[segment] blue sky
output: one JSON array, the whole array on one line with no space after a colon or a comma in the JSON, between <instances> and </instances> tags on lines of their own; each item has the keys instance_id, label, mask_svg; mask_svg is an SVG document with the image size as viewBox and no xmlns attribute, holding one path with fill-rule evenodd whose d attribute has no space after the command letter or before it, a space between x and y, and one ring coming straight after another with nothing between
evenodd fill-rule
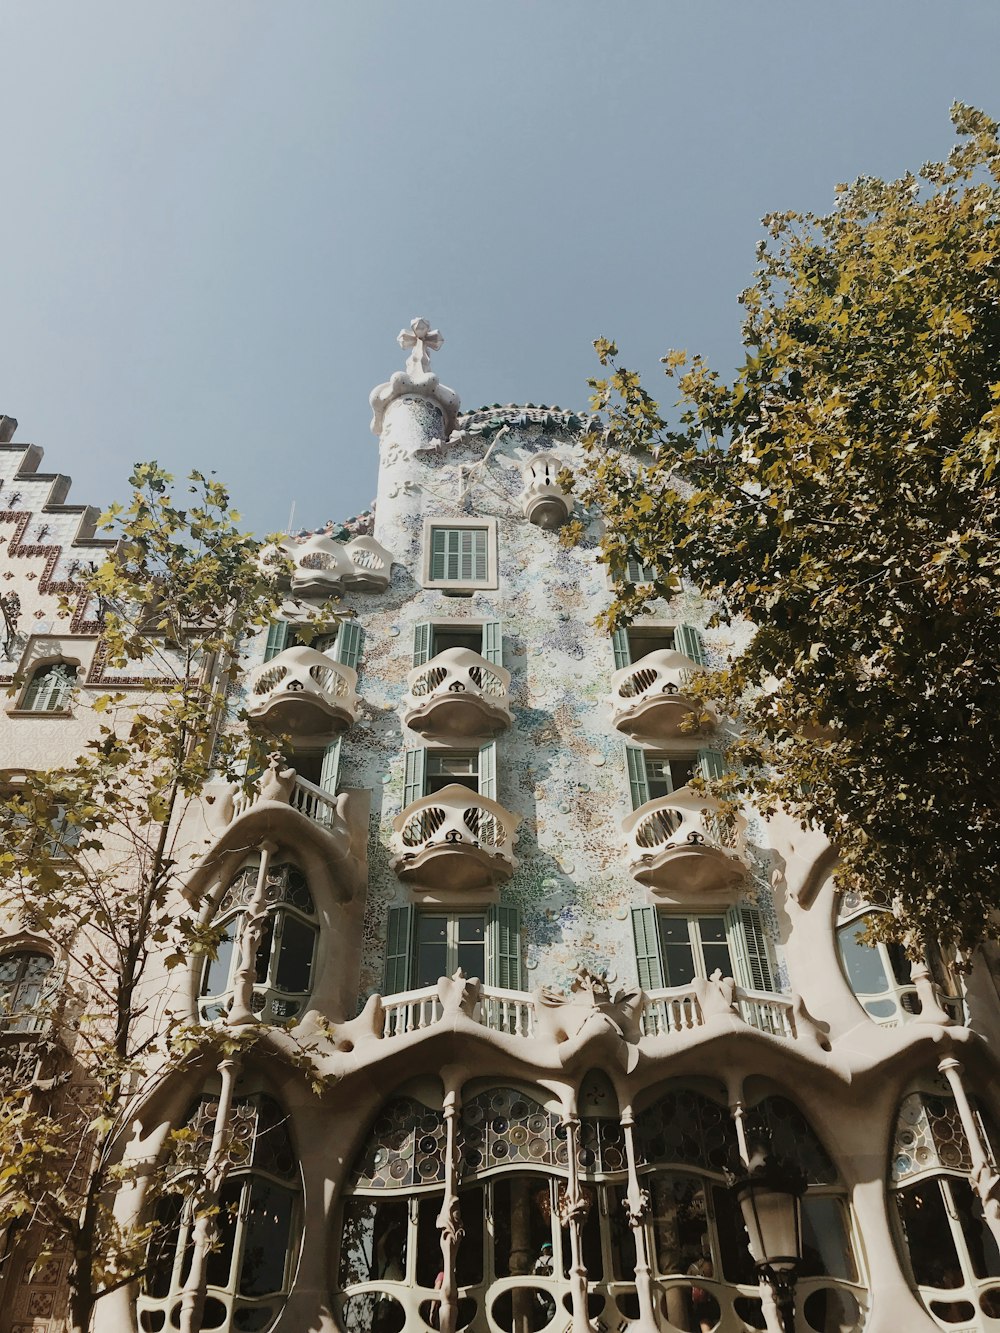
<instances>
[{"instance_id":1,"label":"blue sky","mask_svg":"<svg viewBox=\"0 0 1000 1333\"><path fill-rule=\"evenodd\" d=\"M42 444L47 464L74 476L73 499L102 503L122 493L130 462L153 457L176 471L216 469L258 531L284 526L294 501L297 526L357 513L373 496L377 461L366 396L405 359L393 339L415 314L425 315L446 334L435 368L469 408L496 400L585 406L596 335L612 336L659 391L658 358L669 346L701 351L724 372L738 359L740 314L736 297L751 275L761 215L772 208L827 209L834 184L862 173L894 175L950 148L949 104L958 97L999 115L1000 4L919 0L758 1L432 0L397 2L206 0L3 0L0 10L4 108L0 129L0 411L19 417L18 441Z\"/></svg>"}]
</instances>

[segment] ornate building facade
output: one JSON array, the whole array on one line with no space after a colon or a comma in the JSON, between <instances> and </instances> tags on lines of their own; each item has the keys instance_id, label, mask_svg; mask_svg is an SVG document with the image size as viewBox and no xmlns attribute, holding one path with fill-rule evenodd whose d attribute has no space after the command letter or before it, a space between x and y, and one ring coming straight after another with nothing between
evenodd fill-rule
<instances>
[{"instance_id":1,"label":"ornate building facade","mask_svg":"<svg viewBox=\"0 0 1000 1333\"><path fill-rule=\"evenodd\" d=\"M1000 1203L994 1154L1000 1005L989 956L960 976L941 956L916 964L861 940L870 906L834 893L831 847L787 818L722 820L696 780L724 772L728 721L692 728L691 677L739 646L732 630L708 629L709 610L687 587L611 637L594 628L612 596L593 516L577 546L560 545L558 528L577 511L559 476L580 466L583 418L556 408L503 405L467 412L429 366L441 337L417 320L400 338L409 361L370 395L380 466L373 519L283 542L292 567L282 616L247 649L241 699L252 724L283 739L253 797L216 782L188 822L186 892L204 918L225 925L216 959L169 981L193 1022L268 1026L251 1059L169 1077L137 1109L130 1151L181 1169L163 1147L169 1128L190 1125L195 1143L228 1142L221 1232L205 1258L204 1330L357 1333L586 1333L587 1329L735 1333L780 1326L767 1284L760 1284L728 1175L762 1149L796 1167L805 1179L795 1327L825 1333L1000 1329ZM88 734L73 699L117 682L103 663L96 626L57 621L54 598L72 585L73 562L100 556L92 510L65 504L67 479L39 472L40 450L13 444L10 418L0 424L0 510L6 674L26 681L0 715L5 783L74 755ZM98 1331L180 1330L196 1223L167 1195L145 1279L99 1302ZM44 1033L46 978L63 964L47 940L8 916L0 946L0 1041L28 1045ZM0 1280L0 1333L57 1333L65 1258L34 1269L10 1252ZM332 594L346 614L309 645L296 641L303 613ZM312 1045L326 1082L319 1094L287 1055L289 1024ZM123 1206L142 1216L141 1188Z\"/></svg>"}]
</instances>

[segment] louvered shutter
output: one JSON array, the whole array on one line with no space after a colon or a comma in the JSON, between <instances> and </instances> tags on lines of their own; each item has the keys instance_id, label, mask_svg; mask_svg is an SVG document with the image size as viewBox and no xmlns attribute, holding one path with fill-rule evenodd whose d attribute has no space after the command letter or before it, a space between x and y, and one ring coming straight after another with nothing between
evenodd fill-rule
<instances>
[{"instance_id":1,"label":"louvered shutter","mask_svg":"<svg viewBox=\"0 0 1000 1333\"><path fill-rule=\"evenodd\" d=\"M644 752L636 747L625 745L625 753L632 809L636 810L650 799Z\"/></svg>"},{"instance_id":2,"label":"louvered shutter","mask_svg":"<svg viewBox=\"0 0 1000 1333\"><path fill-rule=\"evenodd\" d=\"M631 664L631 656L627 633L626 629L617 629L612 633L611 637L614 654L615 668L620 669Z\"/></svg>"},{"instance_id":3,"label":"louvered shutter","mask_svg":"<svg viewBox=\"0 0 1000 1333\"><path fill-rule=\"evenodd\" d=\"M385 963L384 994L390 995L407 990L409 985L410 965L413 949L413 908L409 905L398 907L390 907L388 911Z\"/></svg>"},{"instance_id":4,"label":"louvered shutter","mask_svg":"<svg viewBox=\"0 0 1000 1333\"><path fill-rule=\"evenodd\" d=\"M342 664L357 670L364 643L365 631L354 619L342 621L339 628L335 648L335 659Z\"/></svg>"},{"instance_id":5,"label":"louvered shutter","mask_svg":"<svg viewBox=\"0 0 1000 1333\"><path fill-rule=\"evenodd\" d=\"M495 665L502 665L502 644L501 623L497 621L489 621L482 624L482 645L481 652L483 657L489 662Z\"/></svg>"},{"instance_id":6,"label":"louvered shutter","mask_svg":"<svg viewBox=\"0 0 1000 1333\"><path fill-rule=\"evenodd\" d=\"M419 622L414 625L413 652L413 667L425 665L432 655L433 627L430 622Z\"/></svg>"},{"instance_id":7,"label":"louvered shutter","mask_svg":"<svg viewBox=\"0 0 1000 1333\"><path fill-rule=\"evenodd\" d=\"M649 906L632 908L632 925L639 983L644 992L664 987L663 970L660 954L658 927L655 908Z\"/></svg>"},{"instance_id":8,"label":"louvered shutter","mask_svg":"<svg viewBox=\"0 0 1000 1333\"><path fill-rule=\"evenodd\" d=\"M677 651L687 656L699 666L705 666L705 661L702 638L698 629L688 625L676 625L674 633L675 646Z\"/></svg>"},{"instance_id":9,"label":"louvered shutter","mask_svg":"<svg viewBox=\"0 0 1000 1333\"><path fill-rule=\"evenodd\" d=\"M770 992L775 989L772 974L767 938L761 914L758 908L744 906L731 909L727 916L729 943L737 978L741 985L750 989Z\"/></svg>"},{"instance_id":10,"label":"louvered shutter","mask_svg":"<svg viewBox=\"0 0 1000 1333\"><path fill-rule=\"evenodd\" d=\"M710 781L722 778L726 770L724 758L721 752L713 749L702 749L697 752L697 763L698 775L706 781Z\"/></svg>"},{"instance_id":11,"label":"louvered shutter","mask_svg":"<svg viewBox=\"0 0 1000 1333\"><path fill-rule=\"evenodd\" d=\"M485 529L466 530L463 535L470 539L467 544L468 552L468 559L463 561L463 570L461 578L480 583L486 582L488 574L488 558L487 533Z\"/></svg>"},{"instance_id":12,"label":"louvered shutter","mask_svg":"<svg viewBox=\"0 0 1000 1333\"><path fill-rule=\"evenodd\" d=\"M404 773L404 789L403 804L404 808L421 798L424 794L426 775L426 750L421 748L406 751L404 757L405 768Z\"/></svg>"},{"instance_id":13,"label":"louvered shutter","mask_svg":"<svg viewBox=\"0 0 1000 1333\"><path fill-rule=\"evenodd\" d=\"M503 905L490 907L487 919L488 958L487 962L488 984L504 989L521 990L521 930L519 908Z\"/></svg>"},{"instance_id":14,"label":"louvered shutter","mask_svg":"<svg viewBox=\"0 0 1000 1333\"><path fill-rule=\"evenodd\" d=\"M430 572L431 579L436 581L456 576L449 573L449 567L453 562L457 569L457 530L433 527L432 534ZM454 549L451 548L454 541Z\"/></svg>"},{"instance_id":15,"label":"louvered shutter","mask_svg":"<svg viewBox=\"0 0 1000 1333\"><path fill-rule=\"evenodd\" d=\"M338 785L342 738L339 737L325 748L322 762L320 782L322 789L332 795L336 794Z\"/></svg>"},{"instance_id":16,"label":"louvered shutter","mask_svg":"<svg viewBox=\"0 0 1000 1333\"><path fill-rule=\"evenodd\" d=\"M264 655L264 662L269 661L285 649L289 629L288 622L282 620L272 621L269 627Z\"/></svg>"},{"instance_id":17,"label":"louvered shutter","mask_svg":"<svg viewBox=\"0 0 1000 1333\"><path fill-rule=\"evenodd\" d=\"M479 794L493 800L497 800L496 746L494 741L479 748Z\"/></svg>"}]
</instances>

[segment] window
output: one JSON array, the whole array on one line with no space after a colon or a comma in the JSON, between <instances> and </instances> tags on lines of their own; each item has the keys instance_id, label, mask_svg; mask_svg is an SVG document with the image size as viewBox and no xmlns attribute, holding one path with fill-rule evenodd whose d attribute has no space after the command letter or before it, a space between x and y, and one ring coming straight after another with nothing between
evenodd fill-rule
<instances>
[{"instance_id":1,"label":"window","mask_svg":"<svg viewBox=\"0 0 1000 1333\"><path fill-rule=\"evenodd\" d=\"M424 528L424 559L423 586L461 590L497 587L497 532L495 519L451 519L440 523L427 519Z\"/></svg>"},{"instance_id":2,"label":"window","mask_svg":"<svg viewBox=\"0 0 1000 1333\"><path fill-rule=\"evenodd\" d=\"M638 1319L637 1246L623 1207L628 1189L627 1148L617 1100L606 1074L592 1070L581 1088L577 1151L582 1206L572 1218L566 1211L569 1137L557 1109L540 1089L492 1085L466 1098L459 1114L458 1210L461 1222L450 1298L457 1303L457 1326L537 1333L569 1318L574 1259L583 1266L591 1316L615 1328ZM639 1279L653 1277L657 1309L671 1329L764 1328L758 1281L738 1206L724 1181L738 1154L736 1131L721 1088L715 1098L681 1085L670 1085L635 1115L633 1135L637 1174L650 1202L638 1234L648 1264ZM441 1213L448 1137L441 1108L398 1093L377 1115L346 1184L335 1270L338 1314L347 1333L400 1330L407 1321L404 1311L419 1307L423 1327L437 1327L442 1280L441 1245L437 1219ZM778 1096L749 1109L781 1157L803 1168L809 1185L803 1204L804 1257L796 1296L810 1329L858 1328L857 1271L841 1184L818 1140L797 1108ZM795 1131L780 1144L777 1139L786 1124Z\"/></svg>"},{"instance_id":3,"label":"window","mask_svg":"<svg viewBox=\"0 0 1000 1333\"><path fill-rule=\"evenodd\" d=\"M647 624L630 625L617 630L611 636L616 670L638 662L652 652L675 651L688 657L698 666L705 666L704 650L700 633L695 627L687 625Z\"/></svg>"},{"instance_id":4,"label":"window","mask_svg":"<svg viewBox=\"0 0 1000 1333\"><path fill-rule=\"evenodd\" d=\"M239 1148L230 1154L230 1165L219 1199L218 1233L215 1244L204 1258L207 1295L201 1328L219 1330L268 1330L279 1316L289 1288L294 1258L293 1238L299 1233L300 1179L286 1117L276 1100L262 1093L238 1094L234 1098L230 1123L231 1142ZM185 1184L206 1166L219 1106L218 1093L206 1093L194 1104L184 1122L191 1136L179 1145L167 1170L176 1190L162 1197L155 1212L157 1225L149 1249L148 1266L139 1298L139 1326L144 1333L179 1327L181 1299L192 1260L193 1210L185 1205Z\"/></svg>"},{"instance_id":5,"label":"window","mask_svg":"<svg viewBox=\"0 0 1000 1333\"><path fill-rule=\"evenodd\" d=\"M454 783L491 799L496 800L496 747L494 741L475 750L429 750L424 748L406 751L404 758L404 808L425 796L431 795Z\"/></svg>"},{"instance_id":6,"label":"window","mask_svg":"<svg viewBox=\"0 0 1000 1333\"><path fill-rule=\"evenodd\" d=\"M0 956L0 1032L13 1033L33 1033L45 1028L48 1016L48 984L54 964L50 955L37 951L20 950Z\"/></svg>"},{"instance_id":7,"label":"window","mask_svg":"<svg viewBox=\"0 0 1000 1333\"><path fill-rule=\"evenodd\" d=\"M837 940L844 972L852 991L870 1017L884 1026L895 1026L921 1013L921 999L912 978L912 964L901 944L878 941L868 945L861 940L876 917L873 912L856 909L837 929ZM928 961L934 981L938 1002L961 1023L962 1019L962 1001L953 977L936 951L932 951Z\"/></svg>"},{"instance_id":8,"label":"window","mask_svg":"<svg viewBox=\"0 0 1000 1333\"><path fill-rule=\"evenodd\" d=\"M642 750L634 746L626 746L626 765L629 781L629 792L632 810L637 809L649 801L664 798L686 786L696 776L708 781L721 777L725 771L725 761L721 752L705 748L694 752L668 753Z\"/></svg>"},{"instance_id":9,"label":"window","mask_svg":"<svg viewBox=\"0 0 1000 1333\"><path fill-rule=\"evenodd\" d=\"M65 662L57 662L40 667L33 673L23 697L21 707L24 711L39 712L69 712L71 696L77 677L77 668Z\"/></svg>"},{"instance_id":10,"label":"window","mask_svg":"<svg viewBox=\"0 0 1000 1333\"><path fill-rule=\"evenodd\" d=\"M994 1319L1000 1317L1000 1252L969 1179L973 1160L955 1100L936 1091L912 1091L900 1104L890 1168L890 1186L895 1204L898 1243L907 1260L912 1282L925 1306L943 1323L974 1325L977 1306ZM984 1117L974 1109L981 1140L990 1154L997 1135L988 1133Z\"/></svg>"},{"instance_id":11,"label":"window","mask_svg":"<svg viewBox=\"0 0 1000 1333\"><path fill-rule=\"evenodd\" d=\"M632 908L632 917L639 983L645 991L690 985L695 977L710 978L716 970L735 979L745 990L775 991L769 945L760 910L745 906L731 909L724 914L694 915L660 912L652 907Z\"/></svg>"},{"instance_id":12,"label":"window","mask_svg":"<svg viewBox=\"0 0 1000 1333\"><path fill-rule=\"evenodd\" d=\"M268 630L264 653L264 662L269 661L288 648L303 645L328 654L338 662L357 671L360 658L363 651L365 634L363 627L353 619L345 619L335 624L325 631L314 634L307 645L300 637L295 622L280 619L272 622Z\"/></svg>"},{"instance_id":13,"label":"window","mask_svg":"<svg viewBox=\"0 0 1000 1333\"><path fill-rule=\"evenodd\" d=\"M485 911L451 913L409 906L390 908L388 920L384 993L388 995L408 990L434 986L441 976L452 976L460 966L467 977L478 977L489 985L508 990L521 990L520 919L518 909L498 904Z\"/></svg>"},{"instance_id":14,"label":"window","mask_svg":"<svg viewBox=\"0 0 1000 1333\"><path fill-rule=\"evenodd\" d=\"M290 863L272 863L267 872L265 925L256 946L252 1006L255 1015L263 1022L284 1022L300 1015L311 990L319 929L316 907L303 874ZM255 895L260 862L250 862L240 871L220 904L219 915L223 930L215 958L206 963L202 977L200 1009L206 1022L221 1018L230 1008L237 971L247 944L247 909Z\"/></svg>"},{"instance_id":15,"label":"window","mask_svg":"<svg viewBox=\"0 0 1000 1333\"><path fill-rule=\"evenodd\" d=\"M454 648L464 648L481 655L486 661L502 666L502 646L501 627L499 621L475 622L464 621L452 622L419 622L414 627L413 664L415 668L424 665L439 653Z\"/></svg>"}]
</instances>

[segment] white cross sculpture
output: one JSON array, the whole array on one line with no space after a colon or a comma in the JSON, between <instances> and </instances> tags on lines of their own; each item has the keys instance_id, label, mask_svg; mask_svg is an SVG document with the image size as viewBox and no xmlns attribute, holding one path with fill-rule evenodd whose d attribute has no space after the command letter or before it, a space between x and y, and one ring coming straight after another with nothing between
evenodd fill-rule
<instances>
[{"instance_id":1,"label":"white cross sculpture","mask_svg":"<svg viewBox=\"0 0 1000 1333\"><path fill-rule=\"evenodd\" d=\"M443 335L437 330L431 330L428 321L422 318L416 318L411 321L410 330L403 329L398 336L398 342L402 349L412 349L406 363L407 374L426 373L430 372L430 361L429 352L439 350L444 340Z\"/></svg>"}]
</instances>

